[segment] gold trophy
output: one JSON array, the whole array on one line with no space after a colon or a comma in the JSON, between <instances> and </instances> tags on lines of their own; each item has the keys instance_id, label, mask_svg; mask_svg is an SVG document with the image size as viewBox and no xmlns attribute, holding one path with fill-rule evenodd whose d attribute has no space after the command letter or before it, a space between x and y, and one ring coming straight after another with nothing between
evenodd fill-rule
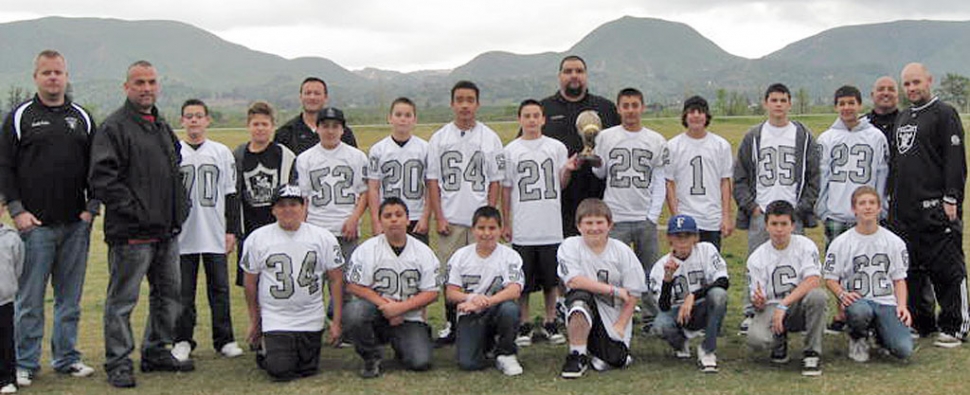
<instances>
[{"instance_id":1,"label":"gold trophy","mask_svg":"<svg viewBox=\"0 0 970 395\"><path fill-rule=\"evenodd\" d=\"M579 164L586 163L593 167L598 167L602 165L602 159L593 153L596 137L602 129L602 122L597 112L593 110L585 110L578 115L576 122L576 128L577 132L581 137L584 147L578 157Z\"/></svg>"}]
</instances>

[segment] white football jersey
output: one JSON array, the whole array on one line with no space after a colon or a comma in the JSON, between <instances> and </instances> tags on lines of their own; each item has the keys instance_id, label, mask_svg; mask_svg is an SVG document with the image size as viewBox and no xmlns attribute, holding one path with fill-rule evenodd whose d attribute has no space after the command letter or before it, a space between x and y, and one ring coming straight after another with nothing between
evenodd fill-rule
<instances>
[{"instance_id":1,"label":"white football jersey","mask_svg":"<svg viewBox=\"0 0 970 395\"><path fill-rule=\"evenodd\" d=\"M211 140L206 140L197 150L185 143L181 143L181 153L182 159L180 169L190 202L190 209L188 217L182 225L182 231L179 236L179 244L180 254L214 253L225 253L226 220L225 215L226 195L236 194L236 173L235 160L231 151L224 144Z\"/></svg>"},{"instance_id":2,"label":"white football jersey","mask_svg":"<svg viewBox=\"0 0 970 395\"><path fill-rule=\"evenodd\" d=\"M428 165L426 176L428 180L438 180L441 198L442 210L448 222L470 227L473 214L475 210L488 204L488 187L491 182L500 182L505 174L505 163L503 147L498 135L483 123L477 122L472 129L463 132L452 122L445 125L433 134L429 143Z\"/></svg>"},{"instance_id":3,"label":"white football jersey","mask_svg":"<svg viewBox=\"0 0 970 395\"><path fill-rule=\"evenodd\" d=\"M615 239L610 238L604 252L597 254L589 249L581 236L574 236L565 239L558 249L558 275L565 285L574 277L581 276L628 290L632 297L639 298L647 289L643 268L635 254L629 246ZM624 334L615 333L613 326L620 316L623 305L622 301L611 296L595 294L598 312L610 337L629 345L632 334L632 323L627 325Z\"/></svg>"},{"instance_id":4,"label":"white football jersey","mask_svg":"<svg viewBox=\"0 0 970 395\"><path fill-rule=\"evenodd\" d=\"M908 254L905 243L897 236L887 229L880 227L875 234L863 235L854 228L843 233L832 242L828 249L823 269L824 279L839 280L846 292L858 292L863 298L885 305L896 305L895 290L893 281L906 279L908 267Z\"/></svg>"},{"instance_id":5,"label":"white football jersey","mask_svg":"<svg viewBox=\"0 0 970 395\"><path fill-rule=\"evenodd\" d=\"M840 119L833 127L821 134L817 140L821 150L820 171L820 192L816 205L816 210L819 217L853 224L856 220L851 208L851 195L858 187L866 185L876 188L883 202L887 202L884 191L888 174L888 145L885 137L881 131L864 120L852 131L846 130Z\"/></svg>"},{"instance_id":6,"label":"white football jersey","mask_svg":"<svg viewBox=\"0 0 970 395\"><path fill-rule=\"evenodd\" d=\"M255 230L245 241L240 266L245 272L259 275L259 286L258 295L263 331L319 331L323 329L326 316L322 293L327 271L341 268L344 263L337 240L329 231L304 222L297 231L285 231L276 222Z\"/></svg>"},{"instance_id":7,"label":"white football jersey","mask_svg":"<svg viewBox=\"0 0 970 395\"><path fill-rule=\"evenodd\" d=\"M758 150L756 197L756 202L764 213L767 205L776 200L785 200L797 208L797 190L798 186L796 182L798 176L795 172L797 156L803 154L796 149L796 134L797 130L795 124L790 122L786 127L778 128L766 122L762 126L760 143Z\"/></svg>"},{"instance_id":8,"label":"white football jersey","mask_svg":"<svg viewBox=\"0 0 970 395\"><path fill-rule=\"evenodd\" d=\"M818 248L812 240L802 235L792 234L790 244L783 250L777 250L769 240L760 246L748 257L747 264L749 279L749 291L752 296L759 285L765 297L767 304L777 304L803 281L812 276L820 276L820 268Z\"/></svg>"},{"instance_id":9,"label":"white football jersey","mask_svg":"<svg viewBox=\"0 0 970 395\"><path fill-rule=\"evenodd\" d=\"M505 147L506 171L502 186L511 188L511 208L513 239L513 244L525 246L558 244L563 240L561 212L561 198L562 184L559 173L568 160L568 151L564 144L550 137L542 136L534 140L526 140L519 138L511 142Z\"/></svg>"},{"instance_id":10,"label":"white football jersey","mask_svg":"<svg viewBox=\"0 0 970 395\"><path fill-rule=\"evenodd\" d=\"M674 257L669 253L657 261L653 266L649 280L650 289L659 302L665 270L664 265L671 258L680 265L673 275L672 300L672 307L681 306L686 296L712 284L719 278L728 278L726 263L714 245L707 242L700 242L695 245L687 259L683 261Z\"/></svg>"},{"instance_id":11,"label":"white football jersey","mask_svg":"<svg viewBox=\"0 0 970 395\"><path fill-rule=\"evenodd\" d=\"M615 222L643 221L650 216L655 197L663 194L656 195L651 187L664 189L663 185L652 185L656 181L653 172L662 170L668 159L666 141L659 133L643 127L639 132L629 132L620 125L602 131L597 135L594 152L603 159L603 165L592 169L597 177L607 179L603 200L610 208Z\"/></svg>"},{"instance_id":12,"label":"white football jersey","mask_svg":"<svg viewBox=\"0 0 970 395\"><path fill-rule=\"evenodd\" d=\"M689 215L695 219L699 229L707 231L720 231L722 219L722 201L721 180L733 177L733 157L730 144L721 136L708 132L703 138L695 139L683 132L671 139L667 145L670 160L664 171L666 179L675 182L679 214Z\"/></svg>"},{"instance_id":13,"label":"white football jersey","mask_svg":"<svg viewBox=\"0 0 970 395\"><path fill-rule=\"evenodd\" d=\"M519 254L512 249L499 243L493 253L485 258L480 257L476 251L476 244L471 244L456 251L448 261L447 284L460 287L463 292L488 296L492 296L512 284L518 284L524 287L524 275L522 269L522 260Z\"/></svg>"},{"instance_id":14,"label":"white football jersey","mask_svg":"<svg viewBox=\"0 0 970 395\"><path fill-rule=\"evenodd\" d=\"M371 288L381 296L396 301L404 301L423 291L437 292L440 286L439 270L439 260L429 246L408 235L405 248L400 255L396 254L386 239L386 235L382 234L367 240L355 249L350 260L350 269L346 272L347 282ZM412 310L402 315L406 321L424 322L421 310Z\"/></svg>"},{"instance_id":15,"label":"white football jersey","mask_svg":"<svg viewBox=\"0 0 970 395\"><path fill-rule=\"evenodd\" d=\"M342 142L332 150L328 150L318 144L300 154L296 160L296 169L299 186L307 201L308 209L307 222L323 227L337 235L341 234L343 224L352 213L357 202L359 195L367 191L366 175L367 157L359 150Z\"/></svg>"},{"instance_id":16,"label":"white football jersey","mask_svg":"<svg viewBox=\"0 0 970 395\"><path fill-rule=\"evenodd\" d=\"M425 205L425 178L428 154L428 142L414 135L402 146L395 142L392 137L388 136L371 147L369 151L369 162L368 179L380 181L379 201L383 201L387 197L397 197L402 199L408 207L409 220L416 221L421 218Z\"/></svg>"}]
</instances>

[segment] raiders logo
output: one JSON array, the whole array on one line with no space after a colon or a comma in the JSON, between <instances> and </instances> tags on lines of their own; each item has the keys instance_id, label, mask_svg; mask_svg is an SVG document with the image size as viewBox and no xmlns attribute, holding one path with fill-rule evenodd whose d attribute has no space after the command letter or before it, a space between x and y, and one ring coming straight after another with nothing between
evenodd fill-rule
<instances>
[{"instance_id":1,"label":"raiders logo","mask_svg":"<svg viewBox=\"0 0 970 395\"><path fill-rule=\"evenodd\" d=\"M917 131L917 125L905 125L896 129L896 137L897 149L900 154L906 153L908 151L913 147Z\"/></svg>"}]
</instances>

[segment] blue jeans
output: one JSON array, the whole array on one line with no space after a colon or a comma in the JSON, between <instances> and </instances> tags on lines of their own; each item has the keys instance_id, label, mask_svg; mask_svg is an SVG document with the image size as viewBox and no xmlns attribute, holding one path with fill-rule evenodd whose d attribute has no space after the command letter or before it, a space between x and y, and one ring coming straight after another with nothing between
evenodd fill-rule
<instances>
[{"instance_id":1,"label":"blue jeans","mask_svg":"<svg viewBox=\"0 0 970 395\"><path fill-rule=\"evenodd\" d=\"M142 279L147 276L150 285L149 300L149 309L141 352L142 361L171 358L168 346L173 343L176 322L180 309L180 277L178 240L174 238L146 244L108 244L109 283L104 308L105 369L110 372L122 366L133 367L129 356L134 349L134 341L130 323L130 316L138 301Z\"/></svg>"},{"instance_id":2,"label":"blue jeans","mask_svg":"<svg viewBox=\"0 0 970 395\"><path fill-rule=\"evenodd\" d=\"M654 325L660 332L663 339L676 349L681 349L686 339L683 329L692 330L705 330L705 338L702 344L703 349L707 352L716 352L717 338L720 331L721 325L726 314L727 298L727 291L719 286L710 289L704 299L695 302L690 319L686 326L682 326L676 322L681 306L672 307L669 311L661 312L656 318Z\"/></svg>"},{"instance_id":3,"label":"blue jeans","mask_svg":"<svg viewBox=\"0 0 970 395\"><path fill-rule=\"evenodd\" d=\"M656 224L646 219L642 221L628 222L615 222L609 236L625 243L633 245L633 250L638 258L648 279L653 265L658 258L658 240ZM643 318L648 322L653 320L659 312L656 302L656 297L648 291L643 293L642 299L643 303Z\"/></svg>"},{"instance_id":4,"label":"blue jeans","mask_svg":"<svg viewBox=\"0 0 970 395\"><path fill-rule=\"evenodd\" d=\"M55 370L62 370L81 359L81 354L76 348L81 299L86 269L91 227L89 223L80 220L70 224L37 227L21 235L25 245L25 260L16 299L16 326L17 367L34 372L40 369L40 359L45 322L44 309L46 288L49 279L54 292L54 318L51 341L52 365Z\"/></svg>"},{"instance_id":5,"label":"blue jeans","mask_svg":"<svg viewBox=\"0 0 970 395\"><path fill-rule=\"evenodd\" d=\"M175 342L188 341L194 350L197 344L194 339L194 331L197 321L196 298L196 289L200 258L205 271L207 298L210 306L213 344L216 351L220 351L224 345L235 341L233 335L230 308L230 296L228 276L227 258L225 254L209 253L191 254L180 255L181 279L181 312L176 322L176 333Z\"/></svg>"},{"instance_id":6,"label":"blue jeans","mask_svg":"<svg viewBox=\"0 0 970 395\"><path fill-rule=\"evenodd\" d=\"M913 352L913 340L908 329L899 319L896 314L896 306L884 305L865 299L860 299L845 309L847 323L849 330L849 335L854 339L867 338L870 328L874 329L880 345L888 350L893 355L901 359L907 359Z\"/></svg>"},{"instance_id":7,"label":"blue jeans","mask_svg":"<svg viewBox=\"0 0 970 395\"><path fill-rule=\"evenodd\" d=\"M517 351L515 340L518 331L520 310L518 305L512 301L507 301L475 314L467 314L459 317L457 325L456 353L459 366L462 370L478 370L486 367L485 355L487 350L494 344L496 356L509 355L515 355Z\"/></svg>"},{"instance_id":8,"label":"blue jeans","mask_svg":"<svg viewBox=\"0 0 970 395\"><path fill-rule=\"evenodd\" d=\"M343 312L343 333L354 344L356 352L366 361L382 359L382 344L390 343L397 356L408 370L421 371L431 369L432 347L430 328L425 322L406 321L399 325L392 326L375 305L366 300L354 298L345 304Z\"/></svg>"}]
</instances>

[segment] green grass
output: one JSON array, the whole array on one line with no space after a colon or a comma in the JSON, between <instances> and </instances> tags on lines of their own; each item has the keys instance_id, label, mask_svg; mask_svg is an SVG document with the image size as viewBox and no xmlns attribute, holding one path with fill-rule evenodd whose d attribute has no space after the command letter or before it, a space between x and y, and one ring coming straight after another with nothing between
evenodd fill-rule
<instances>
[{"instance_id":1,"label":"green grass","mask_svg":"<svg viewBox=\"0 0 970 395\"><path fill-rule=\"evenodd\" d=\"M317 376L285 384L271 383L266 374L256 368L251 352L234 360L222 359L211 347L209 317L202 276L198 294L199 322L195 337L201 344L194 354L197 370L189 374L137 373L139 394L223 394L248 393L263 394L306 393L439 393L570 394L589 393L708 394L872 394L926 394L967 393L970 382L962 373L970 363L969 349L943 350L932 347L931 341L919 340L919 349L908 364L879 357L864 365L848 361L844 336L826 336L823 361L824 375L820 378L804 378L799 375L801 335L792 336L791 349L794 360L785 367L772 366L765 355L751 353L735 331L741 318L740 305L747 236L742 231L724 239L724 253L732 279L728 315L718 350L721 373L703 376L694 366L694 361L678 361L661 339L638 336L633 340L634 365L625 370L603 373L590 372L585 378L569 382L558 377L566 347L540 344L520 350L519 356L526 372L517 378L506 378L494 369L471 373L458 371L454 359L454 348L436 349L434 370L422 374L403 371L390 361L382 379L363 381L356 374L361 362L352 349L325 349L322 354L322 372ZM107 283L106 248L99 219L93 232L78 345L87 362L99 370L92 379L77 379L52 373L49 367L49 327L45 336L43 370L33 385L22 392L41 394L99 394L116 391L105 382L102 324L103 305ZM710 128L728 139L736 149L743 132L761 119L752 117L717 118ZM242 290L232 286L232 306L236 339L244 338L248 322ZM388 127L360 127L354 129L364 151L389 132ZM147 282L131 320L139 346L147 308ZM209 137L233 148L249 138L245 130L219 130ZM669 138L682 131L678 119L647 119L646 124ZM817 135L830 125L835 115L800 117ZM518 127L511 123L490 123L506 143L512 139ZM441 327L441 301L429 308L431 325ZM420 125L415 133L427 139L439 125ZM541 297L532 297L532 312L541 312ZM47 298L47 320L52 320L53 296ZM821 247L821 228L808 233ZM369 234L369 220L363 222L363 234ZM667 251L665 239L661 238L661 250ZM138 361L138 351L131 356Z\"/></svg>"}]
</instances>

